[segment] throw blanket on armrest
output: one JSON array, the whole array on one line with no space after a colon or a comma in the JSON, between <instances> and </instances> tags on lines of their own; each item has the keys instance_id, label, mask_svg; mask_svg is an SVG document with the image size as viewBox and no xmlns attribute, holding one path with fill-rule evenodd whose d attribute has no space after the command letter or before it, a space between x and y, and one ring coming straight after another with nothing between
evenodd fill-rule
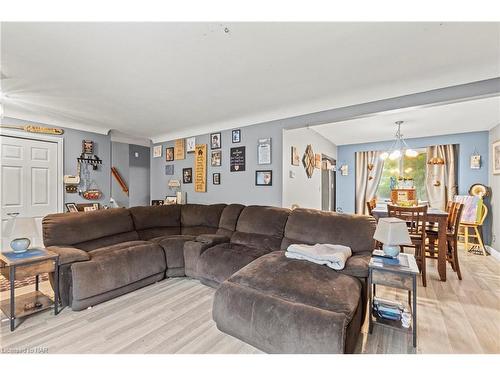
<instances>
[{"instance_id":1,"label":"throw blanket on armrest","mask_svg":"<svg viewBox=\"0 0 500 375\"><path fill-rule=\"evenodd\" d=\"M292 244L287 249L285 255L287 258L304 260L318 264L325 265L335 270L342 270L345 266L346 261L352 254L350 247L341 245L325 244L308 245L302 244Z\"/></svg>"}]
</instances>

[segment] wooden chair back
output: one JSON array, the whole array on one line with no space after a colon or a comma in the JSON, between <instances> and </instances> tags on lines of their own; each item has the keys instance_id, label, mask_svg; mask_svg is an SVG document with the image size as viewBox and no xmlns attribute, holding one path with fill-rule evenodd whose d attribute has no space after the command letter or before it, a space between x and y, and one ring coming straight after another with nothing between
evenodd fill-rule
<instances>
[{"instance_id":1,"label":"wooden chair back","mask_svg":"<svg viewBox=\"0 0 500 375\"><path fill-rule=\"evenodd\" d=\"M409 207L395 206L387 204L388 212L388 217L394 217L399 218L407 222L409 234L414 236L421 235L423 240L425 239L425 235L427 222L427 206L421 206Z\"/></svg>"},{"instance_id":2,"label":"wooden chair back","mask_svg":"<svg viewBox=\"0 0 500 375\"><path fill-rule=\"evenodd\" d=\"M452 202L450 209L448 212L447 227L448 233L453 234L454 237L457 237L460 225L460 221L462 213L464 206L463 204L456 202Z\"/></svg>"},{"instance_id":3,"label":"wooden chair back","mask_svg":"<svg viewBox=\"0 0 500 375\"><path fill-rule=\"evenodd\" d=\"M371 216L373 216L372 210L376 207L376 199L371 199L371 200L366 202L367 207L368 211L368 214Z\"/></svg>"}]
</instances>

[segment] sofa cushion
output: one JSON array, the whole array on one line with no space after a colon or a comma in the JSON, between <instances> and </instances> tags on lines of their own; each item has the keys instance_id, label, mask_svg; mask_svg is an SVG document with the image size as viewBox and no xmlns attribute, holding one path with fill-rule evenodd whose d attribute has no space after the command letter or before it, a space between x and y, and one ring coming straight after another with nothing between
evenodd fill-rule
<instances>
[{"instance_id":1,"label":"sofa cushion","mask_svg":"<svg viewBox=\"0 0 500 375\"><path fill-rule=\"evenodd\" d=\"M267 253L267 250L259 248L254 248L242 245L231 243L221 243L206 250L201 254L197 262L196 269L197 276L204 280L210 281L212 285L221 283L237 271L244 267L251 262L263 255Z\"/></svg>"},{"instance_id":2,"label":"sofa cushion","mask_svg":"<svg viewBox=\"0 0 500 375\"><path fill-rule=\"evenodd\" d=\"M344 269L336 271L348 275L360 278L368 278L368 267L371 257L371 252L360 252L350 257L349 257L345 265Z\"/></svg>"},{"instance_id":3,"label":"sofa cushion","mask_svg":"<svg viewBox=\"0 0 500 375\"><path fill-rule=\"evenodd\" d=\"M129 209L133 220L134 226L139 235L142 240L148 240L157 237L168 235L176 235L180 234L180 205L166 205L162 206L143 206L133 207Z\"/></svg>"},{"instance_id":4,"label":"sofa cushion","mask_svg":"<svg viewBox=\"0 0 500 375\"><path fill-rule=\"evenodd\" d=\"M90 251L89 254L91 258L89 261L73 263L71 267L73 279L73 299L80 300L101 294L127 285L141 280L153 275L159 274L165 272L166 266L164 253L162 249L158 244L142 241L131 241Z\"/></svg>"},{"instance_id":5,"label":"sofa cushion","mask_svg":"<svg viewBox=\"0 0 500 375\"><path fill-rule=\"evenodd\" d=\"M361 326L361 286L357 279L337 272L327 267L305 261L286 258L281 250L264 255L237 272L221 285L216 292L213 307L213 317L219 329L269 353L339 353L350 352L354 349Z\"/></svg>"},{"instance_id":6,"label":"sofa cushion","mask_svg":"<svg viewBox=\"0 0 500 375\"><path fill-rule=\"evenodd\" d=\"M226 206L223 211L219 223L219 227L216 233L222 235L229 237L233 234L236 229L237 222L242 210L246 207L240 204L231 204Z\"/></svg>"},{"instance_id":7,"label":"sofa cushion","mask_svg":"<svg viewBox=\"0 0 500 375\"><path fill-rule=\"evenodd\" d=\"M205 205L199 204L187 204L181 206L181 234L196 235L208 233L216 233L218 228L221 215L226 205L222 204Z\"/></svg>"},{"instance_id":8,"label":"sofa cushion","mask_svg":"<svg viewBox=\"0 0 500 375\"><path fill-rule=\"evenodd\" d=\"M45 246L61 246L68 245L83 244L83 246L74 246L86 250L90 250L100 246L102 243L111 244L121 242L123 239L117 236L123 234L128 238L136 237L133 222L129 210L122 208L102 210L90 212L64 213L46 215L43 219L43 237ZM93 245L91 241L97 240L103 238L103 242L98 241ZM90 246L84 246L87 242Z\"/></svg>"},{"instance_id":9,"label":"sofa cushion","mask_svg":"<svg viewBox=\"0 0 500 375\"><path fill-rule=\"evenodd\" d=\"M353 253L360 252L370 251L374 249L374 243L373 236L375 231L376 223L375 219L370 216L341 214L333 212L299 208L292 211L286 224L284 237L281 246L281 250L286 250L290 244L298 243L309 244L324 243L345 245L350 247Z\"/></svg>"},{"instance_id":10,"label":"sofa cushion","mask_svg":"<svg viewBox=\"0 0 500 375\"><path fill-rule=\"evenodd\" d=\"M242 211L237 221L236 231L231 238L231 243L243 245L255 248L259 248L268 251L279 250L282 239L285 226L290 210L283 208L260 206L247 206Z\"/></svg>"}]
</instances>

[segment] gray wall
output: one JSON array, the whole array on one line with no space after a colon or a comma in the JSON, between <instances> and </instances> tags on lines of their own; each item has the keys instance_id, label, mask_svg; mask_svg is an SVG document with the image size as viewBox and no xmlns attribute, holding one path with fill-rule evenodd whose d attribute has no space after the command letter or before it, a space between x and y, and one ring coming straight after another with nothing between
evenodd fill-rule
<instances>
[{"instance_id":1,"label":"gray wall","mask_svg":"<svg viewBox=\"0 0 500 375\"><path fill-rule=\"evenodd\" d=\"M233 144L231 140L231 130L222 131L222 163L221 167L210 167L210 149L209 134L195 136L197 144L208 144L207 173L207 193L194 193L194 184L182 184L182 191L187 192L187 203L232 203L255 204L281 206L282 182L282 130L284 126L280 121L241 128L241 142ZM167 184L171 178L178 179L182 182L182 168L193 168L194 175L194 153L186 153L186 159L166 163L165 158L165 147L173 147L174 141L160 143L162 147L162 158L152 158L151 152L151 199L164 199L166 195L175 195L172 191L168 189ZM246 170L242 172L230 172L229 159L230 147L246 146ZM259 138L272 138L272 165L257 165L257 142ZM273 170L273 179L272 186L255 186L255 170ZM212 173L221 172L221 185L212 185ZM174 164L174 176L165 176L165 168L166 164Z\"/></svg>"},{"instance_id":2,"label":"gray wall","mask_svg":"<svg viewBox=\"0 0 500 375\"><path fill-rule=\"evenodd\" d=\"M148 205L150 204L150 148L143 146L130 144L129 149L129 189L130 193L129 198L129 206L131 207L135 206Z\"/></svg>"},{"instance_id":3,"label":"gray wall","mask_svg":"<svg viewBox=\"0 0 500 375\"><path fill-rule=\"evenodd\" d=\"M90 166L90 178L95 182L97 186L103 193L102 199L95 201L105 205L109 204L110 194L110 169L111 145L110 136L66 128L63 128L65 133L61 136L53 136L64 138L64 175L75 175L77 170L77 159L80 155L82 151L82 140L94 140L94 152L103 162L95 172ZM40 123L34 123L17 119L5 117L2 124L9 125L26 125L31 124L49 127L56 127L52 125ZM64 203L84 203L95 202L86 200L77 193L74 194L64 193Z\"/></svg>"},{"instance_id":4,"label":"gray wall","mask_svg":"<svg viewBox=\"0 0 500 375\"><path fill-rule=\"evenodd\" d=\"M129 144L118 142L111 142L112 166L116 167L121 177L127 185L129 192L128 196L122 189L114 177L112 177L111 186L112 197L120 207L129 207L150 204L150 151L149 147Z\"/></svg>"}]
</instances>

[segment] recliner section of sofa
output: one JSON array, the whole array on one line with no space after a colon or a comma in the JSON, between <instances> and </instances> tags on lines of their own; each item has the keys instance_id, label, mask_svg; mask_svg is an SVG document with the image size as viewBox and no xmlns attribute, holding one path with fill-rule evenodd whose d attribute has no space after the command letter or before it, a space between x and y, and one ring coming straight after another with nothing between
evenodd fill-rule
<instances>
[{"instance_id":1,"label":"recliner section of sofa","mask_svg":"<svg viewBox=\"0 0 500 375\"><path fill-rule=\"evenodd\" d=\"M283 208L259 206L247 206L241 212L237 221L235 231L231 236L229 242L219 243L214 245L200 253L196 268L196 274L202 283L211 286L217 286L228 278L234 273L256 259L272 251L279 250L283 236L285 226L290 210Z\"/></svg>"}]
</instances>

